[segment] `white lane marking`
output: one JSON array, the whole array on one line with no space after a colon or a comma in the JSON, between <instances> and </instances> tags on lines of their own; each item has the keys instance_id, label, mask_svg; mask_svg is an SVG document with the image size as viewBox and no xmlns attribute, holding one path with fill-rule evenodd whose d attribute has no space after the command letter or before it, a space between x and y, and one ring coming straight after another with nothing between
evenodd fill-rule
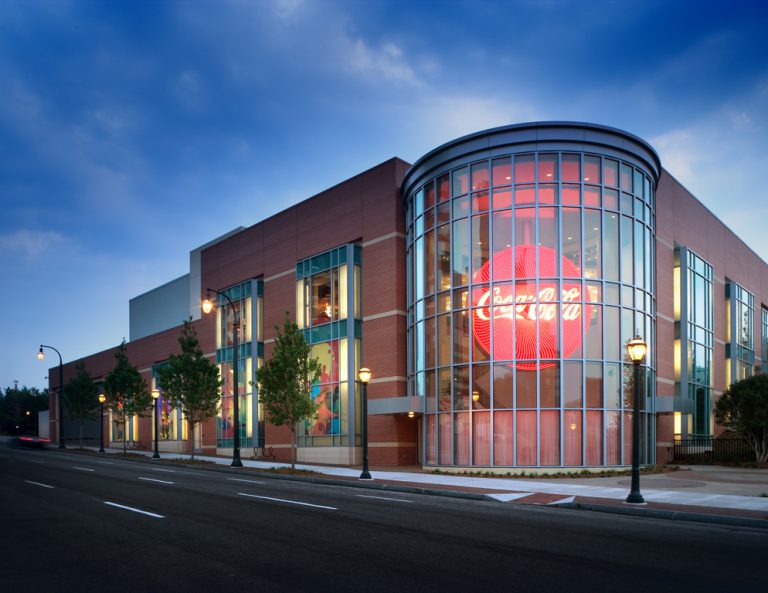
<instances>
[{"instance_id":1,"label":"white lane marking","mask_svg":"<svg viewBox=\"0 0 768 593\"><path fill-rule=\"evenodd\" d=\"M112 502L104 501L104 504L115 507L145 515L156 518L165 518L164 516L157 514L130 507Z\"/></svg>"},{"instance_id":2,"label":"white lane marking","mask_svg":"<svg viewBox=\"0 0 768 593\"><path fill-rule=\"evenodd\" d=\"M244 493L238 493L238 495L254 498L274 501L281 502L298 505L324 509L331 510L337 510L337 508L328 506L312 504L303 502L295 501L284 499L275 498Z\"/></svg>"},{"instance_id":3,"label":"white lane marking","mask_svg":"<svg viewBox=\"0 0 768 593\"><path fill-rule=\"evenodd\" d=\"M575 496L570 496L565 498L548 503L547 502L548 505L569 504L575 501Z\"/></svg>"},{"instance_id":4,"label":"white lane marking","mask_svg":"<svg viewBox=\"0 0 768 593\"><path fill-rule=\"evenodd\" d=\"M95 469L86 468L75 466L71 466L75 469L77 469L83 471L95 472Z\"/></svg>"},{"instance_id":5,"label":"white lane marking","mask_svg":"<svg viewBox=\"0 0 768 593\"><path fill-rule=\"evenodd\" d=\"M414 501L402 499L383 497L379 496L367 495L355 495L358 497L375 499L391 501L407 503L413 503Z\"/></svg>"},{"instance_id":6,"label":"white lane marking","mask_svg":"<svg viewBox=\"0 0 768 593\"><path fill-rule=\"evenodd\" d=\"M248 483L263 485L265 482L253 480L246 479L232 478L227 478L227 480Z\"/></svg>"},{"instance_id":7,"label":"white lane marking","mask_svg":"<svg viewBox=\"0 0 768 593\"><path fill-rule=\"evenodd\" d=\"M110 465L114 465L114 462L102 461L96 461L97 463Z\"/></svg>"},{"instance_id":8,"label":"white lane marking","mask_svg":"<svg viewBox=\"0 0 768 593\"><path fill-rule=\"evenodd\" d=\"M142 477L138 477L138 479L148 481L156 482L166 484L174 484L174 482L161 480L157 479Z\"/></svg>"},{"instance_id":9,"label":"white lane marking","mask_svg":"<svg viewBox=\"0 0 768 593\"><path fill-rule=\"evenodd\" d=\"M40 486L46 488L52 489L55 487L50 485L49 485L33 481L25 480L25 482L31 484Z\"/></svg>"},{"instance_id":10,"label":"white lane marking","mask_svg":"<svg viewBox=\"0 0 768 593\"><path fill-rule=\"evenodd\" d=\"M170 473L176 473L175 470L166 469L160 468L149 468L153 471L165 472Z\"/></svg>"}]
</instances>

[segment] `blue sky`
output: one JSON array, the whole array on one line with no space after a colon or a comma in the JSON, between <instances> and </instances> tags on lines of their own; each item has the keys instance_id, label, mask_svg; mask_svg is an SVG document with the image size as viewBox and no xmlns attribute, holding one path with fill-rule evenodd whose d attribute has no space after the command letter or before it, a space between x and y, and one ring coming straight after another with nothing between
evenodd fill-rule
<instances>
[{"instance_id":1,"label":"blue sky","mask_svg":"<svg viewBox=\"0 0 768 593\"><path fill-rule=\"evenodd\" d=\"M42 388L54 355L41 364L34 357L40 342L58 347L66 362L118 344L128 333L128 299L187 272L189 251L239 225L247 226L395 155L412 162L439 144L464 134L503 124L552 119L596 122L627 130L653 143L665 167L767 261L768 237L764 230L768 204L768 4L760 0L705 1L639 0L464 2L275 0L251 1L4 1L0 3L0 274L4 304L0 309L0 388L19 383Z\"/></svg>"}]
</instances>

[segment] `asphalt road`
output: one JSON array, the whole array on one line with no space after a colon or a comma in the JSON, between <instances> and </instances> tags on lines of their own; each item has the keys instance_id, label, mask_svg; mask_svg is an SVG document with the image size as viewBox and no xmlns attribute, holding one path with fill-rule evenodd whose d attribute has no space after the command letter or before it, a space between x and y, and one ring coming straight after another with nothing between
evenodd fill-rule
<instances>
[{"instance_id":1,"label":"asphalt road","mask_svg":"<svg viewBox=\"0 0 768 593\"><path fill-rule=\"evenodd\" d=\"M489 591L574 593L674 591L765 592L765 563L768 535L764 530L694 524L559 509L365 490L248 476L231 470L211 471L57 451L26 450L0 446L0 589L3 593L58 592L238 592L326 591L343 592Z\"/></svg>"}]
</instances>

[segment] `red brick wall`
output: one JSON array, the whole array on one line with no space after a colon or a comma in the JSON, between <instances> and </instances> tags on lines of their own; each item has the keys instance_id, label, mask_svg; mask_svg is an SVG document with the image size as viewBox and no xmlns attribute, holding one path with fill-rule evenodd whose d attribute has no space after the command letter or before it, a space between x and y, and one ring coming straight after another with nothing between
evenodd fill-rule
<instances>
[{"instance_id":1,"label":"red brick wall","mask_svg":"<svg viewBox=\"0 0 768 593\"><path fill-rule=\"evenodd\" d=\"M735 281L755 295L755 309L754 328L756 361L760 359L761 305L768 305L768 265L673 177L664 170L657 189L656 226L657 294L657 395L672 396L674 392L674 369L674 324L663 318L674 319L673 280L673 253L675 244L686 246L713 266L714 342L713 357L715 398L726 389L725 364L726 315L725 278ZM673 440L673 421L670 415L659 415L657 424L658 462L668 461L670 455L669 446ZM716 434L722 433L722 427L716 427Z\"/></svg>"}]
</instances>

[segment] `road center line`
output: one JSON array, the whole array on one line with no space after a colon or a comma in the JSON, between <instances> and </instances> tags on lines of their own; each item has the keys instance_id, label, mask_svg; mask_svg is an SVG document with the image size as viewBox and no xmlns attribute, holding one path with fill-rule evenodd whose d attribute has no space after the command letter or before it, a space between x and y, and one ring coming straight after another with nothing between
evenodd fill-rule
<instances>
[{"instance_id":1,"label":"road center line","mask_svg":"<svg viewBox=\"0 0 768 593\"><path fill-rule=\"evenodd\" d=\"M144 477L138 477L138 479L148 481L156 482L166 484L174 484L174 482Z\"/></svg>"},{"instance_id":2,"label":"road center line","mask_svg":"<svg viewBox=\"0 0 768 593\"><path fill-rule=\"evenodd\" d=\"M149 468L153 471L165 472L170 473L175 473L175 470L166 469L162 468Z\"/></svg>"},{"instance_id":3,"label":"road center line","mask_svg":"<svg viewBox=\"0 0 768 593\"><path fill-rule=\"evenodd\" d=\"M118 508L138 513L152 517L157 518L165 518L164 516L157 514L130 507L112 502L104 501L104 504Z\"/></svg>"},{"instance_id":4,"label":"road center line","mask_svg":"<svg viewBox=\"0 0 768 593\"><path fill-rule=\"evenodd\" d=\"M50 485L45 484L33 481L25 480L25 482L31 484L40 486L45 488L54 489L54 487Z\"/></svg>"},{"instance_id":5,"label":"road center line","mask_svg":"<svg viewBox=\"0 0 768 593\"><path fill-rule=\"evenodd\" d=\"M82 471L95 472L95 469L86 468L75 466L71 466L75 469L81 470Z\"/></svg>"},{"instance_id":6,"label":"road center line","mask_svg":"<svg viewBox=\"0 0 768 593\"><path fill-rule=\"evenodd\" d=\"M98 463L103 464L114 465L114 462L102 461L95 461Z\"/></svg>"},{"instance_id":7,"label":"road center line","mask_svg":"<svg viewBox=\"0 0 768 593\"><path fill-rule=\"evenodd\" d=\"M369 495L355 495L358 497L375 499L391 501L406 503L413 503L414 501L402 499L393 498L377 496Z\"/></svg>"},{"instance_id":8,"label":"road center line","mask_svg":"<svg viewBox=\"0 0 768 593\"><path fill-rule=\"evenodd\" d=\"M331 510L337 510L337 508L328 506L312 504L303 502L295 501L284 499L275 498L244 493L238 493L238 495L254 498L274 501L281 502L298 505L324 509Z\"/></svg>"},{"instance_id":9,"label":"road center line","mask_svg":"<svg viewBox=\"0 0 768 593\"><path fill-rule=\"evenodd\" d=\"M265 482L253 480L236 478L227 478L227 480L248 483L263 485Z\"/></svg>"}]
</instances>

